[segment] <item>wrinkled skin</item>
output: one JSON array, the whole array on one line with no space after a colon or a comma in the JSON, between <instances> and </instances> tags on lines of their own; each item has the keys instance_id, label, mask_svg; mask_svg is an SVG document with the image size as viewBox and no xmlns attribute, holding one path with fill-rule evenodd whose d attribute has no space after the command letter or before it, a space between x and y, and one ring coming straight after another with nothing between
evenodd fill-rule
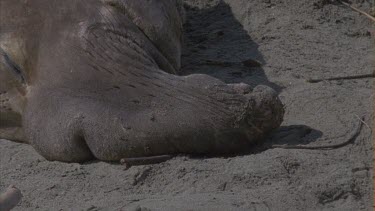
<instances>
[{"instance_id":1,"label":"wrinkled skin","mask_svg":"<svg viewBox=\"0 0 375 211\"><path fill-rule=\"evenodd\" d=\"M226 84L216 79L206 75L175 76L180 67L182 27L181 5L174 0L154 0L144 1L141 5L139 0L63 0L1 0L0 13L0 138L8 139L31 144L41 155L48 159L68 162L80 162L96 159L108 161L115 161L125 157L135 157L182 153L205 154L237 153L249 149L254 142L261 140L271 131L281 124L284 112L283 107L275 92L270 88L263 86L252 88L244 84Z\"/></svg>"}]
</instances>

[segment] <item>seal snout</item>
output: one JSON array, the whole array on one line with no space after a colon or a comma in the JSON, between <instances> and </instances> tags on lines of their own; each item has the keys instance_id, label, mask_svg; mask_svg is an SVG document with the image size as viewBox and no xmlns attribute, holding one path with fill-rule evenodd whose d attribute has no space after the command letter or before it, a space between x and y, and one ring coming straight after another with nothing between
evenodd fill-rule
<instances>
[{"instance_id":1,"label":"seal snout","mask_svg":"<svg viewBox=\"0 0 375 211\"><path fill-rule=\"evenodd\" d=\"M270 132L275 129L279 127L283 120L284 112L284 107L275 90L267 86L262 85L258 85L253 89L251 93L244 95L248 98L249 102L248 112L245 121L247 125L247 134L249 138L254 139L259 139L265 136Z\"/></svg>"}]
</instances>

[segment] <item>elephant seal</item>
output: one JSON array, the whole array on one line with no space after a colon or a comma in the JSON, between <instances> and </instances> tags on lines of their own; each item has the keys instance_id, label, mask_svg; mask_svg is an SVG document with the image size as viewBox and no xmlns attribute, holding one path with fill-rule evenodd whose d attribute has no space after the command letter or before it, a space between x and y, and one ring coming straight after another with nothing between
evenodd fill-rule
<instances>
[{"instance_id":1,"label":"elephant seal","mask_svg":"<svg viewBox=\"0 0 375 211\"><path fill-rule=\"evenodd\" d=\"M0 11L0 121L0 138L27 143L33 146L35 150L47 159L68 162L82 162L94 159L106 161L118 161L122 158L182 153L207 154L237 153L249 149L254 142L261 140L271 131L279 126L283 119L284 109L275 91L265 86L251 87L245 84L226 84L219 80L206 75L197 74L186 76L179 76L175 74L180 68L182 29L181 7L177 0L149 0L141 3L137 0L66 0L62 1L42 0L2 0Z\"/></svg>"}]
</instances>

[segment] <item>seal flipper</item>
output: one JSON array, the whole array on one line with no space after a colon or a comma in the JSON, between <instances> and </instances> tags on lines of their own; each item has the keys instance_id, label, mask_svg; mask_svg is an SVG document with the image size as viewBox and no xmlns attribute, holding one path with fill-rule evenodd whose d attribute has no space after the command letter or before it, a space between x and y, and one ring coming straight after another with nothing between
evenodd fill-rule
<instances>
[{"instance_id":1,"label":"seal flipper","mask_svg":"<svg viewBox=\"0 0 375 211\"><path fill-rule=\"evenodd\" d=\"M0 46L0 139L6 139L18 142L26 142L22 125L22 115L24 107L26 100L25 96L27 84L26 79L24 72L11 58Z\"/></svg>"}]
</instances>

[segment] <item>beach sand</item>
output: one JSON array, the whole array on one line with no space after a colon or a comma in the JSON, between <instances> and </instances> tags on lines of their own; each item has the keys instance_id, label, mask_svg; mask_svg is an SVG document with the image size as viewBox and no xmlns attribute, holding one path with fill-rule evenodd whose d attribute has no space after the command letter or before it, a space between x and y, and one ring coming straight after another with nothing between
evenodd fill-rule
<instances>
[{"instance_id":1,"label":"beach sand","mask_svg":"<svg viewBox=\"0 0 375 211\"><path fill-rule=\"evenodd\" d=\"M164 163L127 168L116 163L92 162L83 164L54 162L47 161L35 152L31 146L0 140L0 190L4 190L11 184L17 186L25 196L15 210L214 210L373 210L373 142L374 90L372 78L307 83L305 79L356 75L374 73L374 29L371 21L364 16L342 5L333 4L328 0L186 0L186 19L181 74L186 75L195 73L208 74L229 83L242 82L253 86L263 84L273 87L278 92L286 110L285 119L281 127L249 154L230 157L209 157L178 156ZM352 142L336 149L324 150L289 149L271 148L274 144L315 146L336 144L346 141L353 135L363 116L364 120L360 133L354 137ZM369 13L373 6L370 0L353 0L353 5ZM249 59L259 61L246 66L241 62Z\"/></svg>"}]
</instances>

